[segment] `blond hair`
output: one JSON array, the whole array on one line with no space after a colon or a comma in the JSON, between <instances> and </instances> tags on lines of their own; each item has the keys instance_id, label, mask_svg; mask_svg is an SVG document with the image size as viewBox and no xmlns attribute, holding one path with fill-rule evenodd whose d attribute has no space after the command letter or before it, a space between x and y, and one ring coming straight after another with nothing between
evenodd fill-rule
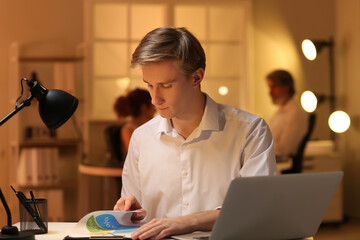
<instances>
[{"instance_id":1,"label":"blond hair","mask_svg":"<svg viewBox=\"0 0 360 240\"><path fill-rule=\"evenodd\" d=\"M198 39L185 28L163 27L161 28L157 28L146 34L134 52L132 56L131 64L133 67L140 66L150 63L162 62L169 60L174 60L179 63L179 65L184 74L188 75L194 72L198 69L201 68L205 70L206 64L206 60L205 53Z\"/></svg>"}]
</instances>

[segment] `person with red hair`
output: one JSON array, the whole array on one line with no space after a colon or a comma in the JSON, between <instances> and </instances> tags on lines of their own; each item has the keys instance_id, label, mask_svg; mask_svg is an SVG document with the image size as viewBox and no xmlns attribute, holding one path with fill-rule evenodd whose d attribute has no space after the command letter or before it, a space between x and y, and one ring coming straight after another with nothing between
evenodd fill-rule
<instances>
[{"instance_id":1,"label":"person with red hair","mask_svg":"<svg viewBox=\"0 0 360 240\"><path fill-rule=\"evenodd\" d=\"M126 156L131 136L135 129L143 124L153 118L156 111L155 107L151 102L151 97L148 91L143 89L136 88L128 93L127 95L118 97L114 104L114 110L120 122L123 122L120 135L121 135L122 149ZM129 118L129 120L123 120Z\"/></svg>"}]
</instances>

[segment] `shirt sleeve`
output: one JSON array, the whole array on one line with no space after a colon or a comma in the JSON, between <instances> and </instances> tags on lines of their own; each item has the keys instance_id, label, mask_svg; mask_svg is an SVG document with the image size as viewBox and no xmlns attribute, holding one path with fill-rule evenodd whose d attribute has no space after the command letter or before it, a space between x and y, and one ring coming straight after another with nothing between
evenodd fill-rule
<instances>
[{"instance_id":1,"label":"shirt sleeve","mask_svg":"<svg viewBox=\"0 0 360 240\"><path fill-rule=\"evenodd\" d=\"M246 142L241 158L243 164L240 170L240 176L244 177L249 176L276 175L277 173L276 163L274 150L273 145L273 140L271 132L266 122L261 118L257 118L251 125L247 135Z\"/></svg>"}]
</instances>

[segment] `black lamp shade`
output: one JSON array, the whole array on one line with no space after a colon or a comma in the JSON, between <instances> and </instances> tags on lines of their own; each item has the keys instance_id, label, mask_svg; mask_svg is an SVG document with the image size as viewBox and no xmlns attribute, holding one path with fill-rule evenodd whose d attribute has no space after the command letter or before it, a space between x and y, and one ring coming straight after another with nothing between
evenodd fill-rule
<instances>
[{"instance_id":1,"label":"black lamp shade","mask_svg":"<svg viewBox=\"0 0 360 240\"><path fill-rule=\"evenodd\" d=\"M72 116L76 109L78 105L78 99L70 94L61 90L48 90L37 81L30 81L24 78L20 81L26 81L29 88L31 95L18 106L17 103L22 95L23 91L22 91L20 96L17 100L15 109L13 111L0 121L0 126L8 120L25 107L30 106L32 100L35 98L39 101L39 113L42 119L42 120L49 129L56 129L62 125Z\"/></svg>"},{"instance_id":2,"label":"black lamp shade","mask_svg":"<svg viewBox=\"0 0 360 240\"><path fill-rule=\"evenodd\" d=\"M78 99L66 92L61 90L52 89L47 91L46 96L39 100L39 113L42 119L46 126L50 129L56 129L62 125L72 116L76 109L78 105Z\"/></svg>"}]
</instances>

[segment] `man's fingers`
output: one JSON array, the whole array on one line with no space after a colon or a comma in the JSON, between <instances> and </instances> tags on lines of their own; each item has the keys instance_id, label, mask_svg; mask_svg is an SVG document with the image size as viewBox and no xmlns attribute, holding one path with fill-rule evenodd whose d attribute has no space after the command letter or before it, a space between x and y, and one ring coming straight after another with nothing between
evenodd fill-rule
<instances>
[{"instance_id":1,"label":"man's fingers","mask_svg":"<svg viewBox=\"0 0 360 240\"><path fill-rule=\"evenodd\" d=\"M146 211L144 209L140 209L139 208L140 212L134 212L131 218L132 221L139 221L144 219L146 215Z\"/></svg>"},{"instance_id":2,"label":"man's fingers","mask_svg":"<svg viewBox=\"0 0 360 240\"><path fill-rule=\"evenodd\" d=\"M134 196L130 195L125 198L124 209L124 211L137 210L140 206L140 205L137 201Z\"/></svg>"},{"instance_id":3,"label":"man's fingers","mask_svg":"<svg viewBox=\"0 0 360 240\"><path fill-rule=\"evenodd\" d=\"M124 211L124 206L125 200L124 198L120 198L116 203L113 209L117 211Z\"/></svg>"},{"instance_id":4,"label":"man's fingers","mask_svg":"<svg viewBox=\"0 0 360 240\"><path fill-rule=\"evenodd\" d=\"M134 221L139 221L145 218L146 214L146 211L143 209L142 208L140 204L137 200L133 195L129 195L125 197L121 197L117 202L114 207L114 210L123 211L140 210L140 212L137 212L133 214L131 218L133 222Z\"/></svg>"}]
</instances>

